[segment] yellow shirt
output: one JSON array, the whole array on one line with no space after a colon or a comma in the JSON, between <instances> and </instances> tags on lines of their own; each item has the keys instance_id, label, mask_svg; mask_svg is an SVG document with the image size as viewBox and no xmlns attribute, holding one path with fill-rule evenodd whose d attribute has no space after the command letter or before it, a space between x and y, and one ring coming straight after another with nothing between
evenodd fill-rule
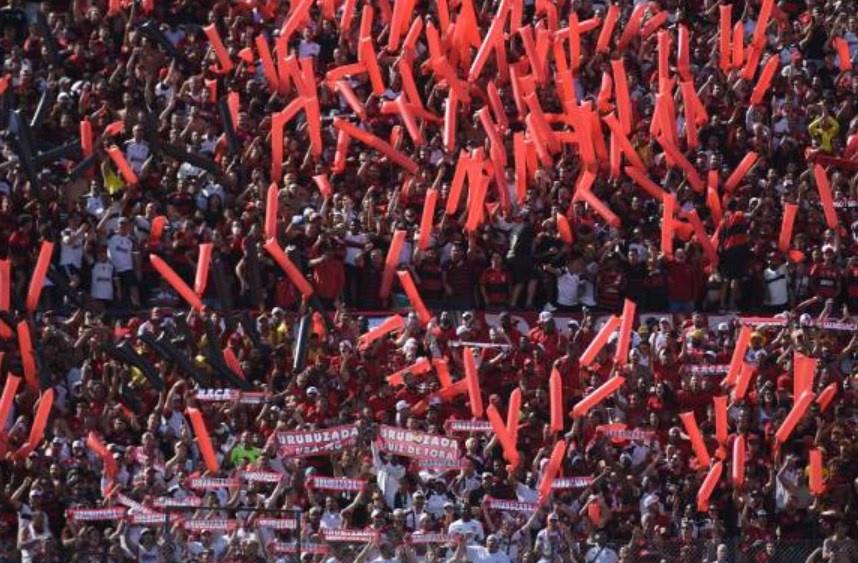
<instances>
[{"instance_id":1,"label":"yellow shirt","mask_svg":"<svg viewBox=\"0 0 858 563\"><path fill-rule=\"evenodd\" d=\"M829 115L828 117L820 117L810 123L808 127L809 135L820 143L820 148L827 152L832 152L833 148L832 143L833 139L839 134L840 127L838 121Z\"/></svg>"}]
</instances>

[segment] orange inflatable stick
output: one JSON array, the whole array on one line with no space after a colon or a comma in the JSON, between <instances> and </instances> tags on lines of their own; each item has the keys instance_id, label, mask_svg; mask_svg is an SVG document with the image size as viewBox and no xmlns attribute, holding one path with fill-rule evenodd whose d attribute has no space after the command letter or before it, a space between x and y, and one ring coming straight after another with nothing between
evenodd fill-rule
<instances>
[{"instance_id":1,"label":"orange inflatable stick","mask_svg":"<svg viewBox=\"0 0 858 563\"><path fill-rule=\"evenodd\" d=\"M611 4L608 9L601 29L597 39L596 50L597 53L608 53L610 48L609 46L612 35L620 15L619 7L615 4Z\"/></svg>"},{"instance_id":2,"label":"orange inflatable stick","mask_svg":"<svg viewBox=\"0 0 858 563\"><path fill-rule=\"evenodd\" d=\"M187 414L190 420L197 442L198 448L208 471L214 473L219 472L219 465L214 448L201 411L195 408L187 407Z\"/></svg>"},{"instance_id":3,"label":"orange inflatable stick","mask_svg":"<svg viewBox=\"0 0 858 563\"><path fill-rule=\"evenodd\" d=\"M822 451L818 448L812 448L809 452L809 487L811 492L815 495L822 495L825 491L825 487L823 475L823 464Z\"/></svg>"},{"instance_id":4,"label":"orange inflatable stick","mask_svg":"<svg viewBox=\"0 0 858 563\"><path fill-rule=\"evenodd\" d=\"M131 186L135 185L139 182L137 176L126 159L124 154L117 146L113 145L107 149L108 155L117 167L119 172L127 184Z\"/></svg>"},{"instance_id":5,"label":"orange inflatable stick","mask_svg":"<svg viewBox=\"0 0 858 563\"><path fill-rule=\"evenodd\" d=\"M434 223L434 216L438 198L438 193L437 189L431 188L427 191L423 208L420 225L420 232L418 242L418 250L425 250L429 247L431 234Z\"/></svg>"},{"instance_id":6,"label":"orange inflatable stick","mask_svg":"<svg viewBox=\"0 0 858 563\"><path fill-rule=\"evenodd\" d=\"M627 361L630 346L632 330L636 316L636 303L626 298L624 302L621 320L620 329L616 352L614 360L615 365L625 365Z\"/></svg>"},{"instance_id":7,"label":"orange inflatable stick","mask_svg":"<svg viewBox=\"0 0 858 563\"><path fill-rule=\"evenodd\" d=\"M104 472L110 479L114 479L118 472L118 466L112 454L94 432L89 432L86 441L86 446L102 460Z\"/></svg>"},{"instance_id":8,"label":"orange inflatable stick","mask_svg":"<svg viewBox=\"0 0 858 563\"><path fill-rule=\"evenodd\" d=\"M820 412L825 412L836 395L838 391L838 386L836 382L830 384L818 394L816 401L819 406Z\"/></svg>"},{"instance_id":9,"label":"orange inflatable stick","mask_svg":"<svg viewBox=\"0 0 858 563\"><path fill-rule=\"evenodd\" d=\"M391 20L389 27L387 50L393 52L398 50L400 41L403 31L407 28L409 21L413 14L414 0L394 1Z\"/></svg>"},{"instance_id":10,"label":"orange inflatable stick","mask_svg":"<svg viewBox=\"0 0 858 563\"><path fill-rule=\"evenodd\" d=\"M470 167L471 159L467 152L463 150L464 151L460 151L449 193L446 205L445 214L450 215L455 214L459 206L464 182Z\"/></svg>"},{"instance_id":11,"label":"orange inflatable stick","mask_svg":"<svg viewBox=\"0 0 858 563\"><path fill-rule=\"evenodd\" d=\"M346 121L339 118L334 118L334 125L335 128L346 133L350 137L360 141L366 144L380 152L392 161L405 169L410 173L415 174L418 169L418 165L403 153L395 149L387 143L373 134L369 133Z\"/></svg>"},{"instance_id":12,"label":"orange inflatable stick","mask_svg":"<svg viewBox=\"0 0 858 563\"><path fill-rule=\"evenodd\" d=\"M424 303L414 282L410 272L407 270L401 270L396 272L400 282L413 308L421 322L425 326L432 320L432 314Z\"/></svg>"},{"instance_id":13,"label":"orange inflatable stick","mask_svg":"<svg viewBox=\"0 0 858 563\"><path fill-rule=\"evenodd\" d=\"M792 236L796 217L798 210L798 205L793 203L784 203L784 211L778 241L778 247L781 252L787 253L790 249Z\"/></svg>"},{"instance_id":14,"label":"orange inflatable stick","mask_svg":"<svg viewBox=\"0 0 858 563\"><path fill-rule=\"evenodd\" d=\"M385 263L379 295L380 299L386 299L389 295L392 286L393 278L400 261L400 257L407 233L404 229L399 229L394 232L385 260Z\"/></svg>"},{"instance_id":15,"label":"orange inflatable stick","mask_svg":"<svg viewBox=\"0 0 858 563\"><path fill-rule=\"evenodd\" d=\"M837 37L832 40L838 56L839 69L843 72L846 72L852 70L852 64L848 42L842 37Z\"/></svg>"},{"instance_id":16,"label":"orange inflatable stick","mask_svg":"<svg viewBox=\"0 0 858 563\"><path fill-rule=\"evenodd\" d=\"M551 493L553 483L561 468L566 450L566 441L562 439L555 443L550 457L538 486L538 503L541 505L546 502Z\"/></svg>"},{"instance_id":17,"label":"orange inflatable stick","mask_svg":"<svg viewBox=\"0 0 858 563\"><path fill-rule=\"evenodd\" d=\"M600 386L582 399L573 407L572 414L573 417L581 417L587 414L592 408L596 406L620 388L625 383L625 378L621 376L613 376Z\"/></svg>"},{"instance_id":18,"label":"orange inflatable stick","mask_svg":"<svg viewBox=\"0 0 858 563\"><path fill-rule=\"evenodd\" d=\"M762 4L758 13L755 27L752 39L752 44L754 48L761 51L766 41L766 35L768 26L773 10L774 4L774 0L762 0Z\"/></svg>"},{"instance_id":19,"label":"orange inflatable stick","mask_svg":"<svg viewBox=\"0 0 858 563\"><path fill-rule=\"evenodd\" d=\"M772 81L780 65L779 59L779 55L770 55L754 88L750 100L751 105L757 105L762 103L764 97L770 87Z\"/></svg>"},{"instance_id":20,"label":"orange inflatable stick","mask_svg":"<svg viewBox=\"0 0 858 563\"><path fill-rule=\"evenodd\" d=\"M698 461L699 466L704 468L709 466L711 458L704 442L700 429L698 425L693 410L679 415L691 443L693 450Z\"/></svg>"},{"instance_id":21,"label":"orange inflatable stick","mask_svg":"<svg viewBox=\"0 0 858 563\"><path fill-rule=\"evenodd\" d=\"M660 236L661 250L662 254L669 259L672 259L673 255L674 223L674 217L676 210L677 202L674 196L671 194L664 198L662 205L661 238Z\"/></svg>"},{"instance_id":22,"label":"orange inflatable stick","mask_svg":"<svg viewBox=\"0 0 858 563\"><path fill-rule=\"evenodd\" d=\"M581 42L582 26L579 22L577 14L573 11L570 17L570 22L568 28L569 65L574 72L580 68L581 53Z\"/></svg>"},{"instance_id":23,"label":"orange inflatable stick","mask_svg":"<svg viewBox=\"0 0 858 563\"><path fill-rule=\"evenodd\" d=\"M81 149L83 157L86 158L92 155L94 151L93 144L93 140L92 127L91 123L88 119L80 120L79 131L80 129Z\"/></svg>"},{"instance_id":24,"label":"orange inflatable stick","mask_svg":"<svg viewBox=\"0 0 858 563\"><path fill-rule=\"evenodd\" d=\"M731 67L731 43L732 35L731 31L732 15L732 4L728 4L719 6L719 66L722 72L728 73Z\"/></svg>"},{"instance_id":25,"label":"orange inflatable stick","mask_svg":"<svg viewBox=\"0 0 858 563\"><path fill-rule=\"evenodd\" d=\"M732 472L732 481L736 487L741 487L744 483L745 477L746 455L746 440L744 434L737 436L733 443Z\"/></svg>"},{"instance_id":26,"label":"orange inflatable stick","mask_svg":"<svg viewBox=\"0 0 858 563\"><path fill-rule=\"evenodd\" d=\"M481 418L484 413L480 385L472 349L472 348L466 345L463 349L463 360L465 373L465 377L467 384L471 413L474 418Z\"/></svg>"},{"instance_id":27,"label":"orange inflatable stick","mask_svg":"<svg viewBox=\"0 0 858 563\"><path fill-rule=\"evenodd\" d=\"M453 385L452 379L450 375L448 361L443 358L432 358L432 364L437 374L438 379L440 383L441 389L445 389Z\"/></svg>"},{"instance_id":28,"label":"orange inflatable stick","mask_svg":"<svg viewBox=\"0 0 858 563\"><path fill-rule=\"evenodd\" d=\"M392 386L400 386L405 384L404 377L406 373L410 373L414 375L422 375L431 371L432 365L428 358L422 357L414 363L390 375L386 379L388 384Z\"/></svg>"},{"instance_id":29,"label":"orange inflatable stick","mask_svg":"<svg viewBox=\"0 0 858 563\"><path fill-rule=\"evenodd\" d=\"M508 461L511 466L517 466L520 462L520 455L517 450L514 440L502 419L494 404L490 404L486 410L487 417L498 440L501 445L504 457Z\"/></svg>"},{"instance_id":30,"label":"orange inflatable stick","mask_svg":"<svg viewBox=\"0 0 858 563\"><path fill-rule=\"evenodd\" d=\"M3 434L6 427L6 423L11 412L12 405L19 386L21 381L20 377L7 373L2 395L0 395L0 435Z\"/></svg>"},{"instance_id":31,"label":"orange inflatable stick","mask_svg":"<svg viewBox=\"0 0 858 563\"><path fill-rule=\"evenodd\" d=\"M814 164L813 172L827 225L830 228L837 231L839 226L839 222L835 207L831 187L825 170L820 164Z\"/></svg>"},{"instance_id":32,"label":"orange inflatable stick","mask_svg":"<svg viewBox=\"0 0 858 563\"><path fill-rule=\"evenodd\" d=\"M348 81L343 79L335 82L334 85L335 90L340 94L355 114L359 117L361 121L366 121L367 117L366 110L362 102L358 98Z\"/></svg>"},{"instance_id":33,"label":"orange inflatable stick","mask_svg":"<svg viewBox=\"0 0 858 563\"><path fill-rule=\"evenodd\" d=\"M562 386L562 380L558 370L554 368L551 373L549 382L550 396L550 426L552 431L557 432L562 432L564 428L563 391Z\"/></svg>"},{"instance_id":34,"label":"orange inflatable stick","mask_svg":"<svg viewBox=\"0 0 858 563\"><path fill-rule=\"evenodd\" d=\"M284 22L280 32L280 37L283 37L285 42L288 43L294 33L302 28L309 22L310 18L309 12L314 0L299 0L297 4L293 5L293 8Z\"/></svg>"},{"instance_id":35,"label":"orange inflatable stick","mask_svg":"<svg viewBox=\"0 0 858 563\"><path fill-rule=\"evenodd\" d=\"M405 325L404 319L399 315L393 315L385 320L377 326L360 336L358 340L358 344L361 349L365 348L375 341L393 332L401 330Z\"/></svg>"},{"instance_id":36,"label":"orange inflatable stick","mask_svg":"<svg viewBox=\"0 0 858 563\"><path fill-rule=\"evenodd\" d=\"M739 185L746 175L756 163L759 157L759 155L755 152L749 152L742 160L733 172L726 180L724 186L724 190L728 193L732 193Z\"/></svg>"},{"instance_id":37,"label":"orange inflatable stick","mask_svg":"<svg viewBox=\"0 0 858 563\"><path fill-rule=\"evenodd\" d=\"M265 240L277 238L277 227L279 204L279 189L276 183L272 182L269 186L266 196L264 236Z\"/></svg>"},{"instance_id":38,"label":"orange inflatable stick","mask_svg":"<svg viewBox=\"0 0 858 563\"><path fill-rule=\"evenodd\" d=\"M43 241L41 245L39 254L30 281L26 298L25 305L27 311L32 312L36 311L44 284L45 278L50 265L53 254L54 247L54 243L47 241Z\"/></svg>"},{"instance_id":39,"label":"orange inflatable stick","mask_svg":"<svg viewBox=\"0 0 858 563\"><path fill-rule=\"evenodd\" d=\"M814 399L814 393L810 390L806 390L795 402L792 408L776 432L775 437L778 443L784 443L786 442Z\"/></svg>"},{"instance_id":40,"label":"orange inflatable stick","mask_svg":"<svg viewBox=\"0 0 858 563\"><path fill-rule=\"evenodd\" d=\"M630 135L632 131L632 104L629 95L629 82L626 73L626 69L622 59L613 59L611 62L611 71L614 76L614 91L617 101L617 113L625 135Z\"/></svg>"},{"instance_id":41,"label":"orange inflatable stick","mask_svg":"<svg viewBox=\"0 0 858 563\"><path fill-rule=\"evenodd\" d=\"M344 130L339 130L337 138L337 144L335 154L334 162L332 166L332 172L338 174L345 171L348 150L350 139L349 135Z\"/></svg>"},{"instance_id":42,"label":"orange inflatable stick","mask_svg":"<svg viewBox=\"0 0 858 563\"><path fill-rule=\"evenodd\" d=\"M331 186L330 182L326 174L320 174L312 177L312 178L318 189L323 198L327 200L331 198L333 194L333 190Z\"/></svg>"},{"instance_id":43,"label":"orange inflatable stick","mask_svg":"<svg viewBox=\"0 0 858 563\"><path fill-rule=\"evenodd\" d=\"M574 243L574 236L569 222L566 216L561 213L557 213L555 219L559 236L562 241L566 244L571 245Z\"/></svg>"},{"instance_id":44,"label":"orange inflatable stick","mask_svg":"<svg viewBox=\"0 0 858 563\"><path fill-rule=\"evenodd\" d=\"M744 362L743 361L741 369L737 378L735 387L733 392L735 400L739 400L744 398L750 385L751 380L756 371L754 365Z\"/></svg>"},{"instance_id":45,"label":"orange inflatable stick","mask_svg":"<svg viewBox=\"0 0 858 563\"><path fill-rule=\"evenodd\" d=\"M723 469L723 463L719 461L714 464L709 471L706 476L698 491L697 500L697 510L700 512L708 512L709 500L722 475Z\"/></svg>"},{"instance_id":46,"label":"orange inflatable stick","mask_svg":"<svg viewBox=\"0 0 858 563\"><path fill-rule=\"evenodd\" d=\"M623 53L635 37L640 32L647 5L646 3L637 3L634 8L624 29L617 46L617 50L621 53Z\"/></svg>"},{"instance_id":47,"label":"orange inflatable stick","mask_svg":"<svg viewBox=\"0 0 858 563\"><path fill-rule=\"evenodd\" d=\"M26 447L29 452L35 450L43 440L44 435L53 405L55 394L53 388L49 388L43 392L38 401Z\"/></svg>"},{"instance_id":48,"label":"orange inflatable stick","mask_svg":"<svg viewBox=\"0 0 858 563\"><path fill-rule=\"evenodd\" d=\"M203 307L202 302L199 297L162 258L154 254L150 254L150 262L157 271L184 300L196 311L201 311Z\"/></svg>"},{"instance_id":49,"label":"orange inflatable stick","mask_svg":"<svg viewBox=\"0 0 858 563\"><path fill-rule=\"evenodd\" d=\"M468 80L472 82L476 80L479 76L492 51L500 44L503 49L503 32L507 17L510 11L511 7L509 0L504 0L501 4L486 34L468 71Z\"/></svg>"},{"instance_id":50,"label":"orange inflatable stick","mask_svg":"<svg viewBox=\"0 0 858 563\"><path fill-rule=\"evenodd\" d=\"M210 24L203 27L203 30L208 39L211 46L214 51L219 63L221 72L225 73L229 73L234 67L227 50L223 43L215 24Z\"/></svg>"},{"instance_id":51,"label":"orange inflatable stick","mask_svg":"<svg viewBox=\"0 0 858 563\"><path fill-rule=\"evenodd\" d=\"M660 136L656 139L662 147L666 155L683 170L689 182L696 192L701 193L705 191L705 184L695 168L675 145L664 136Z\"/></svg>"},{"instance_id":52,"label":"orange inflatable stick","mask_svg":"<svg viewBox=\"0 0 858 563\"><path fill-rule=\"evenodd\" d=\"M201 299L204 294L207 286L208 277L212 255L213 247L213 243L201 243L199 246L199 253L195 278L194 291Z\"/></svg>"},{"instance_id":53,"label":"orange inflatable stick","mask_svg":"<svg viewBox=\"0 0 858 563\"><path fill-rule=\"evenodd\" d=\"M739 21L734 24L731 51L732 66L734 69L743 68L745 58L744 39L744 22Z\"/></svg>"},{"instance_id":54,"label":"orange inflatable stick","mask_svg":"<svg viewBox=\"0 0 858 563\"><path fill-rule=\"evenodd\" d=\"M668 14L667 10L663 10L648 20L641 30L641 38L646 39L653 33L668 21Z\"/></svg>"},{"instance_id":55,"label":"orange inflatable stick","mask_svg":"<svg viewBox=\"0 0 858 563\"><path fill-rule=\"evenodd\" d=\"M721 384L727 386L735 385L742 369L746 352L749 344L752 331L751 327L747 325L742 325L736 342L733 348L731 359L726 377Z\"/></svg>"},{"instance_id":56,"label":"orange inflatable stick","mask_svg":"<svg viewBox=\"0 0 858 563\"><path fill-rule=\"evenodd\" d=\"M598 198L589 190L586 190L579 192L579 198L583 200L612 227L618 228L622 223L618 216L609 209L607 205Z\"/></svg>"},{"instance_id":57,"label":"orange inflatable stick","mask_svg":"<svg viewBox=\"0 0 858 563\"><path fill-rule=\"evenodd\" d=\"M517 444L518 431L519 427L519 422L522 399L521 390L517 388L510 393L507 414L507 428L512 438L512 442L514 446Z\"/></svg>"},{"instance_id":58,"label":"orange inflatable stick","mask_svg":"<svg viewBox=\"0 0 858 563\"><path fill-rule=\"evenodd\" d=\"M364 64L370 77L373 93L378 96L383 95L386 89L382 76L371 37L360 40L358 61Z\"/></svg>"},{"instance_id":59,"label":"orange inflatable stick","mask_svg":"<svg viewBox=\"0 0 858 563\"><path fill-rule=\"evenodd\" d=\"M395 103L399 111L400 115L415 146L423 146L426 142L422 132L418 126L414 115L409 104L407 104L403 95L401 95L396 98Z\"/></svg>"},{"instance_id":60,"label":"orange inflatable stick","mask_svg":"<svg viewBox=\"0 0 858 563\"><path fill-rule=\"evenodd\" d=\"M284 252L275 239L268 239L263 247L281 268L305 299L309 299L313 295L314 291L313 287L300 271Z\"/></svg>"},{"instance_id":61,"label":"orange inflatable stick","mask_svg":"<svg viewBox=\"0 0 858 563\"><path fill-rule=\"evenodd\" d=\"M237 357L231 348L227 345L222 351L225 363L230 370L243 380L246 379L244 372Z\"/></svg>"},{"instance_id":62,"label":"orange inflatable stick","mask_svg":"<svg viewBox=\"0 0 858 563\"><path fill-rule=\"evenodd\" d=\"M799 397L805 390L812 390L814 381L817 364L817 360L794 351L793 367L794 373L793 383L794 381L793 397Z\"/></svg>"}]
</instances>

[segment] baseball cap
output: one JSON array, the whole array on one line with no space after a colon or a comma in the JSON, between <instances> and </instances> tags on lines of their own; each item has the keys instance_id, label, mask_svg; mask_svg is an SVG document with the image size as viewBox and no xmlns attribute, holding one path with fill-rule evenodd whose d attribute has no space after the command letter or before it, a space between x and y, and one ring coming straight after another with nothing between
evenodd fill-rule
<instances>
[{"instance_id":1,"label":"baseball cap","mask_svg":"<svg viewBox=\"0 0 858 563\"><path fill-rule=\"evenodd\" d=\"M549 311L541 311L538 317L538 320L540 323L545 322L549 322L554 319L553 318L553 314Z\"/></svg>"},{"instance_id":2,"label":"baseball cap","mask_svg":"<svg viewBox=\"0 0 858 563\"><path fill-rule=\"evenodd\" d=\"M409 403L404 400L400 400L396 403L395 407L396 411L401 411L405 410L409 408Z\"/></svg>"}]
</instances>

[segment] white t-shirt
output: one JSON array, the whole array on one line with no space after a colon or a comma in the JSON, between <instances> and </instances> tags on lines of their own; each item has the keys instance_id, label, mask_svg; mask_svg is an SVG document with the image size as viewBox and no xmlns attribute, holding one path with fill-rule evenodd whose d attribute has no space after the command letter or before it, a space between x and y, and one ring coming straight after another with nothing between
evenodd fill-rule
<instances>
[{"instance_id":1,"label":"white t-shirt","mask_svg":"<svg viewBox=\"0 0 858 563\"><path fill-rule=\"evenodd\" d=\"M451 535L459 534L464 536L467 542L471 544L478 544L483 542L484 536L483 526L479 521L472 519L470 521L466 522L460 519L451 523L448 527L447 533Z\"/></svg>"},{"instance_id":2,"label":"white t-shirt","mask_svg":"<svg viewBox=\"0 0 858 563\"><path fill-rule=\"evenodd\" d=\"M569 307L579 305L579 299L580 277L577 273L571 273L568 268L564 268L563 272L557 279L557 289L558 293L557 302L560 305Z\"/></svg>"},{"instance_id":3,"label":"white t-shirt","mask_svg":"<svg viewBox=\"0 0 858 563\"><path fill-rule=\"evenodd\" d=\"M148 158L150 154L150 150L148 144L143 141L130 140L126 143L125 154L127 160L136 174L140 174L142 171L142 166Z\"/></svg>"},{"instance_id":4,"label":"white t-shirt","mask_svg":"<svg viewBox=\"0 0 858 563\"><path fill-rule=\"evenodd\" d=\"M783 264L774 269L768 267L764 270L763 275L766 289L765 292L764 304L770 306L775 306L786 305L788 301L788 287L787 266Z\"/></svg>"},{"instance_id":5,"label":"white t-shirt","mask_svg":"<svg viewBox=\"0 0 858 563\"><path fill-rule=\"evenodd\" d=\"M320 51L320 45L315 42L302 40L299 44L299 58L313 57L317 57Z\"/></svg>"},{"instance_id":6,"label":"white t-shirt","mask_svg":"<svg viewBox=\"0 0 858 563\"><path fill-rule=\"evenodd\" d=\"M113 283L113 278L114 266L109 262L97 262L92 266L91 279L91 295L94 299L107 300L111 300L114 298Z\"/></svg>"},{"instance_id":7,"label":"white t-shirt","mask_svg":"<svg viewBox=\"0 0 858 563\"><path fill-rule=\"evenodd\" d=\"M122 273L133 269L133 264L132 253L134 246L131 238L120 234L113 234L108 241L108 256L117 273Z\"/></svg>"},{"instance_id":8,"label":"white t-shirt","mask_svg":"<svg viewBox=\"0 0 858 563\"><path fill-rule=\"evenodd\" d=\"M594 546L588 550L585 556L585 563L617 563L619 560L617 553L612 549L607 546L603 547Z\"/></svg>"},{"instance_id":9,"label":"white t-shirt","mask_svg":"<svg viewBox=\"0 0 858 563\"><path fill-rule=\"evenodd\" d=\"M69 265L79 269L82 265L83 249L83 242L80 237L74 236L72 229L65 229L62 233L62 240L69 238L69 243L62 242L60 248L60 265L65 266Z\"/></svg>"},{"instance_id":10,"label":"white t-shirt","mask_svg":"<svg viewBox=\"0 0 858 563\"><path fill-rule=\"evenodd\" d=\"M468 560L472 563L511 563L511 559L507 554L500 551L493 553L489 552L488 548L481 546L469 546L467 549Z\"/></svg>"}]
</instances>

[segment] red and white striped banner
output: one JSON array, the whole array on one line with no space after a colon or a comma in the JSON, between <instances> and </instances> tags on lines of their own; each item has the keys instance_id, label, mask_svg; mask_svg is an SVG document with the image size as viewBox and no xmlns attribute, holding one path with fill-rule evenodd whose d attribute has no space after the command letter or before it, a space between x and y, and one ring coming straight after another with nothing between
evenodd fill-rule
<instances>
[{"instance_id":1,"label":"red and white striped banner","mask_svg":"<svg viewBox=\"0 0 858 563\"><path fill-rule=\"evenodd\" d=\"M346 491L361 491L366 485L366 481L362 479L355 479L336 477L313 476L308 482L307 485L309 488L323 490Z\"/></svg>"},{"instance_id":2,"label":"red and white striped banner","mask_svg":"<svg viewBox=\"0 0 858 563\"><path fill-rule=\"evenodd\" d=\"M538 504L534 502L517 501L488 497L488 505L490 509L515 512L535 512L538 508Z\"/></svg>"},{"instance_id":3,"label":"red and white striped banner","mask_svg":"<svg viewBox=\"0 0 858 563\"><path fill-rule=\"evenodd\" d=\"M338 529L322 529L322 535L326 542L334 542L367 543L376 539L379 532L374 530L360 530Z\"/></svg>"},{"instance_id":4,"label":"red and white striped banner","mask_svg":"<svg viewBox=\"0 0 858 563\"><path fill-rule=\"evenodd\" d=\"M239 479L227 478L219 478L197 477L189 480L189 487L196 490L207 490L229 488L238 488L241 486Z\"/></svg>"},{"instance_id":5,"label":"red and white striped banner","mask_svg":"<svg viewBox=\"0 0 858 563\"><path fill-rule=\"evenodd\" d=\"M296 530L298 526L297 520L293 518L261 518L256 520L256 525L259 527L265 527L280 530Z\"/></svg>"},{"instance_id":6,"label":"red and white striped banner","mask_svg":"<svg viewBox=\"0 0 858 563\"><path fill-rule=\"evenodd\" d=\"M448 534L440 533L429 533L415 532L410 537L410 543L415 544L437 544L448 543L454 540L454 537Z\"/></svg>"},{"instance_id":7,"label":"red and white striped banner","mask_svg":"<svg viewBox=\"0 0 858 563\"><path fill-rule=\"evenodd\" d=\"M154 499L153 504L156 508L179 507L187 506L198 507L202 505L202 499L199 497L192 497L190 496L183 499L178 499L170 497L159 497Z\"/></svg>"},{"instance_id":8,"label":"red and white striped banner","mask_svg":"<svg viewBox=\"0 0 858 563\"><path fill-rule=\"evenodd\" d=\"M202 402L232 402L237 400L242 404L262 404L266 399L270 398L271 394L267 392L255 392L243 391L236 389L208 388L198 389L195 396L196 400Z\"/></svg>"},{"instance_id":9,"label":"red and white striped banner","mask_svg":"<svg viewBox=\"0 0 858 563\"><path fill-rule=\"evenodd\" d=\"M128 520L131 524L144 526L153 525L162 525L167 522L166 513L148 512L143 513L136 513L128 517ZM176 519L179 515L173 515L172 521Z\"/></svg>"},{"instance_id":10,"label":"red and white striped banner","mask_svg":"<svg viewBox=\"0 0 858 563\"><path fill-rule=\"evenodd\" d=\"M600 432L602 434L610 438L623 440L650 441L654 436L654 431L646 431L634 429L631 430L627 429L608 429Z\"/></svg>"},{"instance_id":11,"label":"red and white striped banner","mask_svg":"<svg viewBox=\"0 0 858 563\"><path fill-rule=\"evenodd\" d=\"M97 509L68 509L67 516L70 520L77 521L104 521L121 519L125 516L127 509L121 506Z\"/></svg>"},{"instance_id":12,"label":"red and white striped banner","mask_svg":"<svg viewBox=\"0 0 858 563\"><path fill-rule=\"evenodd\" d=\"M445 423L445 430L449 433L460 433L471 432L488 433L492 431L491 424L486 420L450 420Z\"/></svg>"},{"instance_id":13,"label":"red and white striped banner","mask_svg":"<svg viewBox=\"0 0 858 563\"><path fill-rule=\"evenodd\" d=\"M585 488L594 482L594 478L589 476L578 476L580 477L556 478L552 483L552 489L572 489Z\"/></svg>"},{"instance_id":14,"label":"red and white striped banner","mask_svg":"<svg viewBox=\"0 0 858 563\"><path fill-rule=\"evenodd\" d=\"M275 541L270 543L268 546L270 551L277 554L295 554L299 552L298 546L298 542L279 542ZM324 555L328 553L329 550L327 545L316 543L302 543L300 545L300 553L305 554Z\"/></svg>"},{"instance_id":15,"label":"red and white striped banner","mask_svg":"<svg viewBox=\"0 0 858 563\"><path fill-rule=\"evenodd\" d=\"M720 364L716 365L692 365L688 366L689 372L694 375L721 375L726 374L729 370L729 365L725 364Z\"/></svg>"},{"instance_id":16,"label":"red and white striped banner","mask_svg":"<svg viewBox=\"0 0 858 563\"><path fill-rule=\"evenodd\" d=\"M191 519L183 521L183 527L189 531L213 531L226 532L231 531L237 528L237 521L233 519Z\"/></svg>"},{"instance_id":17,"label":"red and white striped banner","mask_svg":"<svg viewBox=\"0 0 858 563\"><path fill-rule=\"evenodd\" d=\"M282 477L281 473L265 471L243 471L239 474L244 481L253 482L278 483Z\"/></svg>"}]
</instances>

